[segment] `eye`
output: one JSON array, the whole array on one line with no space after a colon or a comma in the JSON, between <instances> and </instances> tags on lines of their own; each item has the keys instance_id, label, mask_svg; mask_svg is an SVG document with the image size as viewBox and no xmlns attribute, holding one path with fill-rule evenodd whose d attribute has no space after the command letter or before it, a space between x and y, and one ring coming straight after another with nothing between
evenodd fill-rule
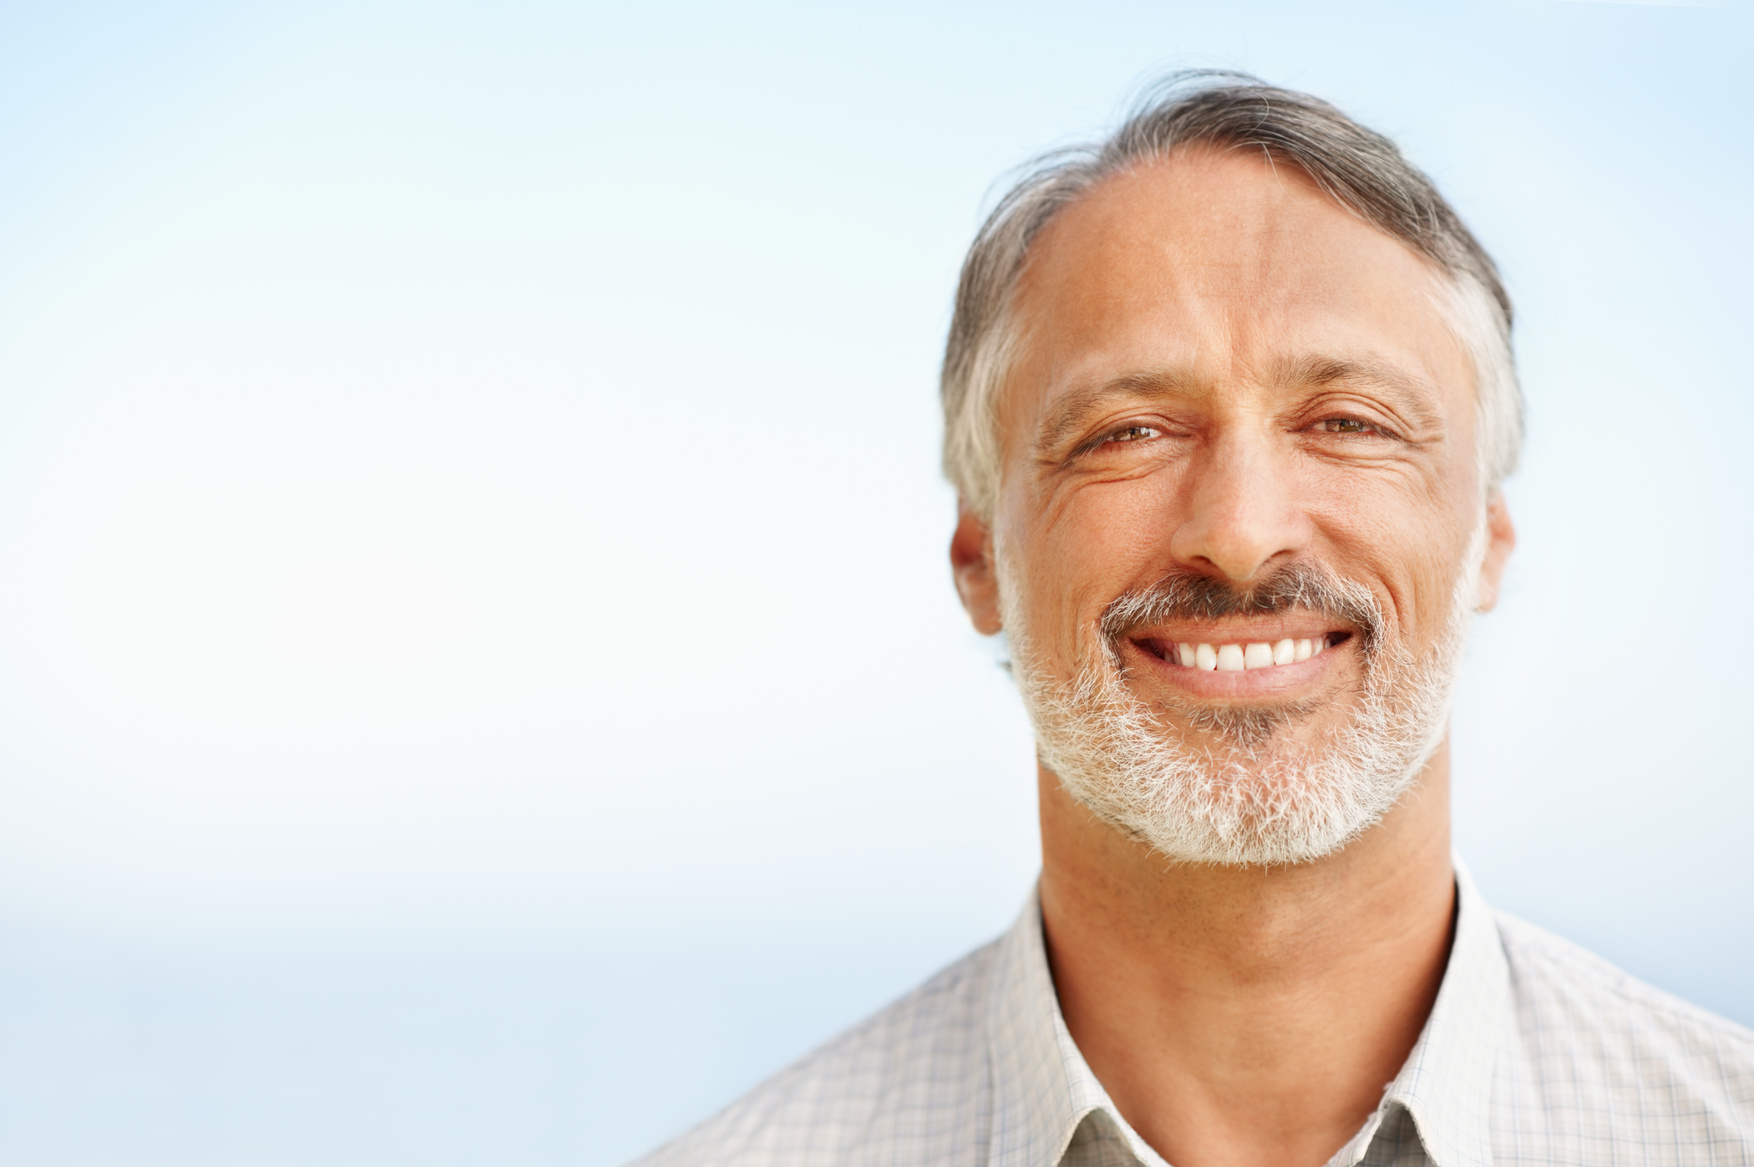
<instances>
[{"instance_id":1,"label":"eye","mask_svg":"<svg viewBox=\"0 0 1754 1167\"><path fill-rule=\"evenodd\" d=\"M1374 425L1356 418L1344 417L1328 418L1317 424L1320 432L1338 434L1365 434L1381 432Z\"/></svg>"},{"instance_id":2,"label":"eye","mask_svg":"<svg viewBox=\"0 0 1754 1167\"><path fill-rule=\"evenodd\" d=\"M1156 437L1161 435L1161 431L1154 427L1146 425L1129 425L1109 434L1105 440L1109 443L1124 443L1141 441Z\"/></svg>"}]
</instances>

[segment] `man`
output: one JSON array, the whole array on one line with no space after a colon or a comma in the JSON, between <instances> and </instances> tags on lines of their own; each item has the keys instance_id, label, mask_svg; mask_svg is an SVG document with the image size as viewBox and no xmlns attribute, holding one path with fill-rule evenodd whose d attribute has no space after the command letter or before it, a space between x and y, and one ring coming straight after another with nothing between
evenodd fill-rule
<instances>
[{"instance_id":1,"label":"man","mask_svg":"<svg viewBox=\"0 0 1754 1167\"><path fill-rule=\"evenodd\" d=\"M1103 144L1047 158L999 204L967 256L944 366L946 468L962 499L950 555L961 600L982 633L1004 632L1038 743L1043 867L1037 892L1012 931L655 1154L652 1165L1058 1165L1754 1163L1754 1034L1651 990L1567 943L1490 911L1449 852L1447 724L1453 677L1471 613L1491 608L1515 535L1498 483L1514 466L1522 433L1507 299L1491 260L1433 187L1389 142L1312 97L1226 74L1174 78Z\"/></svg>"}]
</instances>

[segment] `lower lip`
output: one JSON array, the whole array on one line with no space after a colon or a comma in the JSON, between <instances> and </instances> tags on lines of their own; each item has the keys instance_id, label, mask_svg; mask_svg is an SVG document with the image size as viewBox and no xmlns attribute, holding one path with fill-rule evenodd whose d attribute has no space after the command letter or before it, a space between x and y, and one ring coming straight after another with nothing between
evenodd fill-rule
<instances>
[{"instance_id":1,"label":"lower lip","mask_svg":"<svg viewBox=\"0 0 1754 1167\"><path fill-rule=\"evenodd\" d=\"M1349 637L1304 661L1249 670L1229 672L1188 667L1166 660L1137 642L1125 642L1127 651L1155 675L1197 696L1211 699L1266 697L1286 694L1310 686L1338 664L1344 654L1349 654L1357 638Z\"/></svg>"}]
</instances>

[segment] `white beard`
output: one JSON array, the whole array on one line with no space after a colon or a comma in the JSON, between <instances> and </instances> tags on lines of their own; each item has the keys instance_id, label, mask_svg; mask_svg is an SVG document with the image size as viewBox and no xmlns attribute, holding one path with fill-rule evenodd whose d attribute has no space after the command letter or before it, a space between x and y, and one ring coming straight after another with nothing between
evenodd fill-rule
<instances>
[{"instance_id":1,"label":"white beard","mask_svg":"<svg viewBox=\"0 0 1754 1167\"><path fill-rule=\"evenodd\" d=\"M1132 835L1172 861L1235 865L1299 864L1338 852L1380 819L1412 786L1447 732L1455 674L1476 600L1474 584L1487 533L1481 522L1454 587L1446 623L1423 661L1414 661L1404 647L1383 643L1383 621L1373 596L1360 585L1340 584L1350 599L1375 613L1374 628L1359 637L1364 676L1355 711L1345 722L1304 743L1287 732L1307 710L1201 711L1195 715L1217 746L1193 748L1126 686L1119 657L1098 625L1086 626L1080 671L1068 681L1055 678L1020 620L1007 562L1000 560L1001 600L1015 676L1034 727L1040 759L1070 794L1100 819Z\"/></svg>"}]
</instances>

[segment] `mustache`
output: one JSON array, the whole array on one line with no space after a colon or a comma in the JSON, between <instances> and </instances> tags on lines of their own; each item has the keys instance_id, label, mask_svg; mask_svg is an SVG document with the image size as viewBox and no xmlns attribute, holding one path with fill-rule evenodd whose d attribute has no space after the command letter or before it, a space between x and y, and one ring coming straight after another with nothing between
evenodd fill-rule
<instances>
[{"instance_id":1,"label":"mustache","mask_svg":"<svg viewBox=\"0 0 1754 1167\"><path fill-rule=\"evenodd\" d=\"M1366 651L1380 642L1384 617L1374 594L1362 585L1345 581L1324 567L1311 562L1291 563L1256 583L1244 587L1213 576L1190 572L1172 572L1150 585L1124 592L1106 606L1097 626L1110 649L1136 629L1172 620L1212 620L1235 615L1267 615L1295 612L1314 613L1357 628Z\"/></svg>"}]
</instances>

